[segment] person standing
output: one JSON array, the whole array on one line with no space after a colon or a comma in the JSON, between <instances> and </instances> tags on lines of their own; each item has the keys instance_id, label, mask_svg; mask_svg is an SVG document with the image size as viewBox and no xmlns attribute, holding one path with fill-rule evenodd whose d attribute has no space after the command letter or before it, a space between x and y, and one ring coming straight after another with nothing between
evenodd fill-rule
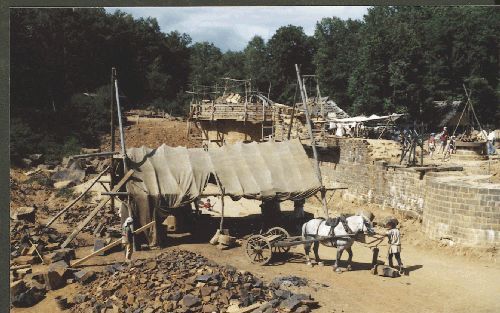
<instances>
[{"instance_id":1,"label":"person standing","mask_svg":"<svg viewBox=\"0 0 500 313\"><path fill-rule=\"evenodd\" d=\"M487 149L488 155L491 155L496 153L494 145L496 138L495 130L490 130L490 131L487 137Z\"/></svg>"},{"instance_id":2,"label":"person standing","mask_svg":"<svg viewBox=\"0 0 500 313\"><path fill-rule=\"evenodd\" d=\"M302 199L298 200L294 200L294 215L297 229L299 232L302 226L305 221L305 215L304 211L305 199Z\"/></svg>"},{"instance_id":3,"label":"person standing","mask_svg":"<svg viewBox=\"0 0 500 313\"><path fill-rule=\"evenodd\" d=\"M428 142L428 146L429 152L431 159L433 159L433 155L436 148L435 143L435 133L431 133Z\"/></svg>"},{"instance_id":4,"label":"person standing","mask_svg":"<svg viewBox=\"0 0 500 313\"><path fill-rule=\"evenodd\" d=\"M132 217L127 217L123 225L122 230L122 242L125 246L126 254L126 259L127 261L131 261L133 251L134 237L133 221Z\"/></svg>"},{"instance_id":5,"label":"person standing","mask_svg":"<svg viewBox=\"0 0 500 313\"><path fill-rule=\"evenodd\" d=\"M213 206L210 201L210 199L207 199L205 203L203 204L203 208L207 209L208 211L212 211L213 207Z\"/></svg>"},{"instance_id":6,"label":"person standing","mask_svg":"<svg viewBox=\"0 0 500 313\"><path fill-rule=\"evenodd\" d=\"M449 135L447 129L447 127L444 127L442 132L440 136L440 153L445 153L446 148Z\"/></svg>"},{"instance_id":7,"label":"person standing","mask_svg":"<svg viewBox=\"0 0 500 313\"><path fill-rule=\"evenodd\" d=\"M401 252L401 243L400 232L398 228L396 228L396 224L391 220L386 226L390 229L385 233L389 240L388 257L388 263L390 267L393 267L393 262L392 258L393 256L397 259L400 275L404 270L403 263L402 263L400 254Z\"/></svg>"}]
</instances>

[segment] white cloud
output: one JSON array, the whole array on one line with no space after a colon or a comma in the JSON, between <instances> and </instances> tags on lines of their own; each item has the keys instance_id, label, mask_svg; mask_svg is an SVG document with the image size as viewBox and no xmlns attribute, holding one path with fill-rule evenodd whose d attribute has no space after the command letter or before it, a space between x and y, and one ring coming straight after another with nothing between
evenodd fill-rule
<instances>
[{"instance_id":1,"label":"white cloud","mask_svg":"<svg viewBox=\"0 0 500 313\"><path fill-rule=\"evenodd\" d=\"M256 34L267 40L272 36L279 27L291 24L297 26L302 26L307 35L312 35L317 21L324 17L338 17L342 19L362 19L367 12L368 7L354 6L347 7L337 6L296 6L292 7L145 7L125 8L105 8L109 13L119 9L136 17L153 17L157 19L162 31L167 33L176 30L190 35L194 42L205 41L212 42L223 50L229 50L238 51L243 49L248 41Z\"/></svg>"}]
</instances>

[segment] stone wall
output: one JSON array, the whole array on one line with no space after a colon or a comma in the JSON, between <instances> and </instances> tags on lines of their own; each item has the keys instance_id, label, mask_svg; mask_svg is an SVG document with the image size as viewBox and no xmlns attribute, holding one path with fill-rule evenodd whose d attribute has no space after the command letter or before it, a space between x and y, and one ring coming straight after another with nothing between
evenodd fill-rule
<instances>
[{"instance_id":1,"label":"stone wall","mask_svg":"<svg viewBox=\"0 0 500 313\"><path fill-rule=\"evenodd\" d=\"M500 243L500 186L491 184L482 185L477 182L466 182L472 176L462 172L426 172L418 171L412 168L403 168L391 165L374 152L380 145L380 141L374 143L369 140L357 139L336 139L328 149L319 149L320 165L325 186L335 183L345 184L349 187L344 193L344 197L363 203L372 203L403 211L408 215L423 219L424 230L432 238L439 239L445 237L466 245L489 244ZM458 190L462 190L464 184L468 184L467 191L451 191L458 187L453 184L459 184Z\"/></svg>"},{"instance_id":2,"label":"stone wall","mask_svg":"<svg viewBox=\"0 0 500 313\"><path fill-rule=\"evenodd\" d=\"M428 181L427 185L432 192L426 192L425 205L425 209L423 213L423 229L433 239L447 238L451 239L455 242L470 245L479 245L500 243L500 189L498 185L467 181L456 180L452 180L448 177L439 177Z\"/></svg>"}]
</instances>

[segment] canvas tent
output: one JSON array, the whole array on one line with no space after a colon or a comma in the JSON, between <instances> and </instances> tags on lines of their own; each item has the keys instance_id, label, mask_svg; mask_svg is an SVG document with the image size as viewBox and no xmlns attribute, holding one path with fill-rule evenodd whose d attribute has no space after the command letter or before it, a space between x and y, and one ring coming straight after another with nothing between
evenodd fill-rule
<instances>
[{"instance_id":1,"label":"canvas tent","mask_svg":"<svg viewBox=\"0 0 500 313\"><path fill-rule=\"evenodd\" d=\"M373 121L385 121L389 120L394 121L404 115L405 114L400 114L392 113L394 114L383 116L379 116L374 114L368 117L364 116L360 116L345 118L336 118L329 115L329 121L337 123L361 123Z\"/></svg>"},{"instance_id":2,"label":"canvas tent","mask_svg":"<svg viewBox=\"0 0 500 313\"><path fill-rule=\"evenodd\" d=\"M235 198L242 197L261 200L275 199L282 200L296 200L308 197L320 190L321 186L318 178L315 174L310 161L300 142L296 140L282 142L242 143L211 148L207 151L200 149L188 149L184 147L170 147L163 145L156 149L152 149L144 147L128 149L127 154L130 160L129 167L135 171L126 187L132 199L132 211L140 226L156 220L170 210L189 204L202 195L211 174L218 178L225 195ZM156 237L150 234L154 243Z\"/></svg>"}]
</instances>

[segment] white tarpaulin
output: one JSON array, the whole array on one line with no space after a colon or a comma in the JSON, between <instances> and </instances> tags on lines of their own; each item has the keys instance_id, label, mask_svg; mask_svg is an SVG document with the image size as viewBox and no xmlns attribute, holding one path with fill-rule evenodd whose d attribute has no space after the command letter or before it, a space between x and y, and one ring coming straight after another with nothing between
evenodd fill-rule
<instances>
[{"instance_id":1,"label":"white tarpaulin","mask_svg":"<svg viewBox=\"0 0 500 313\"><path fill-rule=\"evenodd\" d=\"M238 143L210 149L206 152L202 149L188 149L184 147L173 148L165 145L153 150L145 147L129 149L127 153L130 159L130 168L136 170L131 180L127 184L127 190L133 196L135 200L152 201L154 205L163 207L174 208L193 201L200 195L206 186L211 172L219 178L227 196L266 199L276 198L280 200L299 199L308 197L319 190L320 184L309 159L299 140L282 142L249 143L249 144Z\"/></svg>"},{"instance_id":2,"label":"white tarpaulin","mask_svg":"<svg viewBox=\"0 0 500 313\"><path fill-rule=\"evenodd\" d=\"M368 117L364 116L360 116L345 118L336 118L328 116L328 121L334 122L337 123L359 123L378 120L389 120L389 119L393 121L397 120L398 118L404 115L405 114L397 114L393 114L384 116L379 116L374 114Z\"/></svg>"}]
</instances>

